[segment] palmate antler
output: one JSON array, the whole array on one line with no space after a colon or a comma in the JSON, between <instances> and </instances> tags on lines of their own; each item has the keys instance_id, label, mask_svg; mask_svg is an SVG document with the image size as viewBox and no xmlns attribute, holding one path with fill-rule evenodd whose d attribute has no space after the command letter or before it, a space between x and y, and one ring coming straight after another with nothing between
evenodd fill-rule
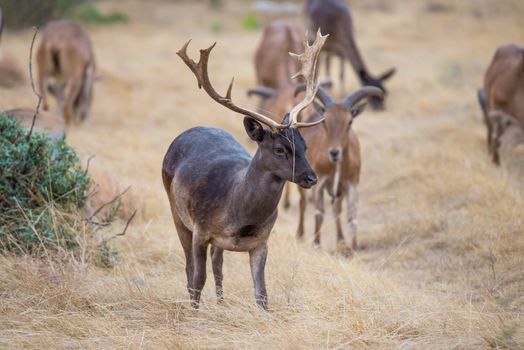
<instances>
[{"instance_id":1,"label":"palmate antler","mask_svg":"<svg viewBox=\"0 0 524 350\"><path fill-rule=\"evenodd\" d=\"M314 99L318 89L317 77L316 76L315 71L321 49L325 42L329 34L322 36L319 28L314 43L310 46L307 39L307 32L305 36L304 45L305 50L303 54L299 55L292 53L289 54L301 63L301 69L291 78L293 79L301 75L303 76L306 82L306 93L304 99L295 106L292 109L289 114L290 118L291 127L306 127L316 125L323 121L323 119L310 123L299 123L297 119L300 112L310 104Z\"/></svg>"},{"instance_id":2,"label":"palmate antler","mask_svg":"<svg viewBox=\"0 0 524 350\"><path fill-rule=\"evenodd\" d=\"M216 43L206 49L200 50L200 60L196 62L187 56L187 48L191 40L188 41L177 53L194 74L198 82L199 88L203 88L210 97L215 101L233 111L250 117L268 126L274 130L289 128L308 127L321 123L322 119L313 123L298 123L297 118L300 111L313 101L318 86L315 76L315 68L321 48L328 36L322 36L319 31L316 39L313 45L309 46L306 39L305 48L305 52L301 55L291 54L295 57L302 63L302 68L294 77L301 75L305 77L307 84L307 88L306 97L290 111L289 123L285 124L278 123L268 117L261 114L238 106L234 104L231 98L231 93L234 79L232 79L225 96L221 96L213 87L209 79L208 70L208 62L210 54Z\"/></svg>"}]
</instances>

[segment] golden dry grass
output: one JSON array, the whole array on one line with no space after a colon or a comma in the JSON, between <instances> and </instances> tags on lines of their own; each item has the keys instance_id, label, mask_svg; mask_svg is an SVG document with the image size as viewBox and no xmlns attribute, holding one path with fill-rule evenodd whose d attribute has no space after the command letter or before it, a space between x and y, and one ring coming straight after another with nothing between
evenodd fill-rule
<instances>
[{"instance_id":1,"label":"golden dry grass","mask_svg":"<svg viewBox=\"0 0 524 350\"><path fill-rule=\"evenodd\" d=\"M150 348L259 348L300 349L304 348L435 349L523 348L524 344L524 180L524 154L521 147L503 154L503 168L494 168L487 155L484 131L475 94L496 46L509 42L524 42L522 27L524 8L518 1L360 1L352 1L359 44L370 67L375 73L395 65L399 71L388 85L390 94L386 113L367 112L354 123L362 144L364 165L360 189L359 235L363 248L350 259L329 253L333 248L333 237L324 239L322 252L295 242L296 204L287 212L282 210L270 240L270 252L266 272L271 312L263 313L254 306L247 254L225 253L225 305L216 305L211 275L204 290L202 309L196 312L188 307L183 257L160 178L161 159L171 140L182 131L197 124L224 127L246 145L241 119L216 104L197 88L193 76L174 53L191 37L190 55L218 40L209 66L214 84L225 89L232 75L236 76L234 98L244 106L257 104L244 96L244 91L255 83L251 58L262 31L243 31L239 19L248 9L248 3L234 2L215 13L204 4L149 2L100 2L100 7L122 9L132 18L129 25L89 28L104 81L97 84L92 119L71 129L67 138L85 160L96 153L90 169L108 196L132 185L132 195L127 204L137 206L139 214L126 236L117 240L120 257L115 269L107 270L73 261L59 266L29 258L0 257L0 349L82 348ZM1 108L33 107L35 103L28 84L13 90L1 90ZM5 33L3 43L25 63L32 32ZM223 22L223 31L215 34L208 29L214 18ZM334 223L327 218L323 233L334 236ZM357 87L354 77L347 86Z\"/></svg>"}]
</instances>

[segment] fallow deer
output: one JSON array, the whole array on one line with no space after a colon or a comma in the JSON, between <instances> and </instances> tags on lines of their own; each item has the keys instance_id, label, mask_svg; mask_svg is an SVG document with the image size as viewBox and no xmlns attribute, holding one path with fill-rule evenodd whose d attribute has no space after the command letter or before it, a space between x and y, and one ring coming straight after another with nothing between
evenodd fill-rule
<instances>
[{"instance_id":1,"label":"fallow deer","mask_svg":"<svg viewBox=\"0 0 524 350\"><path fill-rule=\"evenodd\" d=\"M501 144L501 137L509 126L513 126L519 128L524 128L524 47L513 44L509 44L499 47L496 51L491 63L485 74L484 81L484 87L478 90L478 95L479 101L483 114L484 121L487 128L487 141L488 149L493 161L496 165L500 165L500 158L499 151Z\"/></svg>"},{"instance_id":2,"label":"fallow deer","mask_svg":"<svg viewBox=\"0 0 524 350\"><path fill-rule=\"evenodd\" d=\"M328 192L333 200L333 212L336 223L337 237L337 243L341 243L344 239L340 216L342 208L342 202L345 198L347 203L349 230L352 237L352 248L357 250L357 223L358 185L360 176L361 160L360 147L358 137L351 127L354 119L364 110L364 104L358 104L362 99L372 97L381 98L385 95L378 87L367 87L361 88L345 98L339 103L335 103L329 93L320 86L317 92L317 97L322 105L315 104L317 111L306 120L311 123L322 118L324 120L320 125L304 130L303 136L307 144L315 145L307 150L307 158L318 177L318 184L314 190L314 197L316 213L315 218L315 232L314 245L320 245L320 232L324 215L324 192ZM302 239L304 232L304 217L306 206L306 198L304 189L300 189L300 214L297 232L297 238ZM304 90L304 85L297 87L297 92Z\"/></svg>"},{"instance_id":3,"label":"fallow deer","mask_svg":"<svg viewBox=\"0 0 524 350\"><path fill-rule=\"evenodd\" d=\"M193 307L198 308L202 289L206 280L207 247L211 244L211 256L217 296L220 303L223 297L222 282L223 250L248 251L257 305L267 311L267 296L264 273L268 249L267 241L278 214L277 206L286 181L292 181L307 189L316 184L317 178L305 158L306 146L298 128L314 126L320 122L304 123L297 121L298 113L313 101L318 87L314 73L318 55L326 37L319 34L312 46L306 45L303 55L295 55L303 65L298 73L305 77L307 84L305 98L293 108L280 124L265 115L239 107L231 99L232 81L225 96L220 95L211 85L207 71L209 55L215 45L200 51L200 58L197 63L187 56L188 41L177 53L196 76L199 85L215 101L233 111L244 115L244 127L249 137L257 143L258 149L252 158L232 136L222 129L198 127L185 131L172 142L164 158L162 169L163 183L168 196L174 221L186 258L187 286ZM271 129L264 129L263 124Z\"/></svg>"},{"instance_id":4,"label":"fallow deer","mask_svg":"<svg viewBox=\"0 0 524 350\"><path fill-rule=\"evenodd\" d=\"M323 49L325 53L325 61L327 74L330 75L330 68L331 56L338 56L340 60L340 74L339 79L340 83L341 95L344 95L344 65L346 60L349 60L362 85L367 86L374 86L379 88L385 93L384 81L388 79L395 73L395 69L392 68L377 77L373 76L368 70L360 53L355 40L352 17L349 9L344 0L306 0L304 11L306 18L306 25L310 30L314 32L318 29L330 35ZM372 96L369 101L373 108L380 109L384 108L383 100Z\"/></svg>"},{"instance_id":5,"label":"fallow deer","mask_svg":"<svg viewBox=\"0 0 524 350\"><path fill-rule=\"evenodd\" d=\"M38 85L43 101L43 110L48 111L49 105L47 96L48 92L56 97L59 114L64 117L67 126L73 121L84 120L89 116L93 93L93 84L95 80L95 58L91 42L85 31L74 22L64 20L49 22L42 31L42 38L37 51Z\"/></svg>"}]
</instances>

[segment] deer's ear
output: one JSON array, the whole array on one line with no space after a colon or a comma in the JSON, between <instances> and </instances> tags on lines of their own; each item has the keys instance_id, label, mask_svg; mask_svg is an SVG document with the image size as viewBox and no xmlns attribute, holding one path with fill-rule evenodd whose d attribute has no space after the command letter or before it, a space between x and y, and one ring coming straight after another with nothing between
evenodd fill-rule
<instances>
[{"instance_id":1,"label":"deer's ear","mask_svg":"<svg viewBox=\"0 0 524 350\"><path fill-rule=\"evenodd\" d=\"M352 118L356 118L359 115L364 111L367 104L366 102L359 104L351 109Z\"/></svg>"},{"instance_id":2,"label":"deer's ear","mask_svg":"<svg viewBox=\"0 0 524 350\"><path fill-rule=\"evenodd\" d=\"M264 138L265 134L265 131L263 127L259 122L252 118L248 117L244 117L243 121L246 132L251 139L257 142L262 142Z\"/></svg>"}]
</instances>

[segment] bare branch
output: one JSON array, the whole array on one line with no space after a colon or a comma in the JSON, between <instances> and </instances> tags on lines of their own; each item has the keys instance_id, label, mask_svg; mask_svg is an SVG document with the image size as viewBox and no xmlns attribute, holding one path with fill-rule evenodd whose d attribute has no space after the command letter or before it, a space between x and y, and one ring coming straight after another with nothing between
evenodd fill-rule
<instances>
[{"instance_id":1,"label":"bare branch","mask_svg":"<svg viewBox=\"0 0 524 350\"><path fill-rule=\"evenodd\" d=\"M86 164L86 168L84 174L87 174L89 169L90 163L90 162L96 155L97 154L92 154L88 159Z\"/></svg>"},{"instance_id":2,"label":"bare branch","mask_svg":"<svg viewBox=\"0 0 524 350\"><path fill-rule=\"evenodd\" d=\"M27 135L27 140L29 140L32 134L32 133L40 107L42 101L42 97L36 90L33 77L32 70L32 56L34 44L39 28L40 27L36 26L35 29L30 48L29 59L29 74L32 88L33 92L38 99L37 105L35 111L35 113L33 117L31 126Z\"/></svg>"},{"instance_id":3,"label":"bare branch","mask_svg":"<svg viewBox=\"0 0 524 350\"><path fill-rule=\"evenodd\" d=\"M101 205L101 206L86 220L91 222L91 219L97 215L103 208L113 203L123 196L131 187L127 187L125 190L116 196L111 200Z\"/></svg>"},{"instance_id":4,"label":"bare branch","mask_svg":"<svg viewBox=\"0 0 524 350\"><path fill-rule=\"evenodd\" d=\"M131 222L134 218L137 212L136 208L133 213L129 218L126 223L124 230L120 233L115 235L115 237L117 236L121 236L125 235L126 232Z\"/></svg>"}]
</instances>

